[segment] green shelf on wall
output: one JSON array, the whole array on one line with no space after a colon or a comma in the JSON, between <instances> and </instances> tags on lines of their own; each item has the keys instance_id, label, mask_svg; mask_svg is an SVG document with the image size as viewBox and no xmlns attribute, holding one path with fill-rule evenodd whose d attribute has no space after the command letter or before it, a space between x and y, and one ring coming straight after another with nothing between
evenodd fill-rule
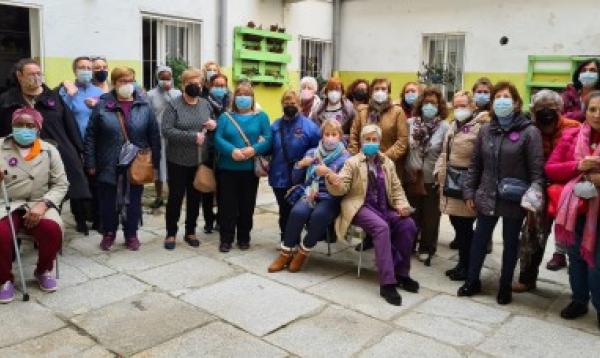
<instances>
[{"instance_id":1,"label":"green shelf on wall","mask_svg":"<svg viewBox=\"0 0 600 358\"><path fill-rule=\"evenodd\" d=\"M291 39L291 35L284 33L263 30L245 27L235 27L234 34L233 73L233 81L249 80L255 83L260 83L276 85L285 85L288 81L287 64L291 62L291 57L287 52L287 44Z\"/></svg>"}]
</instances>

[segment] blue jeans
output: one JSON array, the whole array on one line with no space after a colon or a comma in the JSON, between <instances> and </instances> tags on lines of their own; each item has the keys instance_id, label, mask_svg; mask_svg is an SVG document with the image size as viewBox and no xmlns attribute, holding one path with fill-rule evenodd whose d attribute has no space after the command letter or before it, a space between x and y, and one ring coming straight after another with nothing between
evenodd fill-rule
<instances>
[{"instance_id":1,"label":"blue jeans","mask_svg":"<svg viewBox=\"0 0 600 358\"><path fill-rule=\"evenodd\" d=\"M103 225L103 231L105 235L109 233L116 234L119 222L119 214L117 211L117 186L103 183L98 183L98 198L100 210L100 214ZM144 187L141 185L130 185L129 202L126 213L126 221L122 223L125 238L129 239L137 236L138 225L140 221L142 213L141 206L141 199Z\"/></svg>"},{"instance_id":2,"label":"blue jeans","mask_svg":"<svg viewBox=\"0 0 600 358\"><path fill-rule=\"evenodd\" d=\"M575 244L567 249L569 260L569 278L572 291L572 300L579 303L586 304L589 302L591 294L592 305L600 312L600 245L596 244L595 261L595 266L591 269L583 259L580 253L580 249L584 228L585 218L581 216L578 220L575 231ZM597 238L600 233L599 229L597 229Z\"/></svg>"},{"instance_id":3,"label":"blue jeans","mask_svg":"<svg viewBox=\"0 0 600 358\"><path fill-rule=\"evenodd\" d=\"M494 229L500 217L496 216L490 216L479 214L477 218L476 228L471 246L471 250L469 262L469 268L467 282L472 283L479 282L480 275L486 255L488 242L492 239ZM518 257L518 253L520 233L524 217L514 218L502 217L502 232L504 248L503 251L500 284L501 287L509 287L512 283L514 272Z\"/></svg>"},{"instance_id":4,"label":"blue jeans","mask_svg":"<svg viewBox=\"0 0 600 358\"><path fill-rule=\"evenodd\" d=\"M307 227L307 232L302 245L307 249L313 248L317 243L317 241L325 236L329 226L338 215L340 210L340 200L336 198L322 200L317 202L314 208L310 207L305 199L301 198L293 207L288 218L283 241L284 246L291 249L300 243L300 236L305 224Z\"/></svg>"}]
</instances>

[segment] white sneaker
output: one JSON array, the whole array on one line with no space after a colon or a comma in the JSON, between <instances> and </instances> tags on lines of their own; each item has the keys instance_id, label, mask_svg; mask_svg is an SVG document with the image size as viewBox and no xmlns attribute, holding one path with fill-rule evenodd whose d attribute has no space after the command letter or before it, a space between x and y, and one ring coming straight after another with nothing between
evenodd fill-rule
<instances>
[{"instance_id":1,"label":"white sneaker","mask_svg":"<svg viewBox=\"0 0 600 358\"><path fill-rule=\"evenodd\" d=\"M429 254L427 253L420 253L417 255L417 259L421 262L422 262L426 261L429 257Z\"/></svg>"}]
</instances>

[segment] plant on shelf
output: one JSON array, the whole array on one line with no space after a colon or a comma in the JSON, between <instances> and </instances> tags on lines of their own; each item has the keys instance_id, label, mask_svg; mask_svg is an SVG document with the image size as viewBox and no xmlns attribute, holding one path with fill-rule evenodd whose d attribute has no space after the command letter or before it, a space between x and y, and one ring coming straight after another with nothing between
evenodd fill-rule
<instances>
[{"instance_id":1,"label":"plant on shelf","mask_svg":"<svg viewBox=\"0 0 600 358\"><path fill-rule=\"evenodd\" d=\"M176 57L178 58L167 58L166 64L172 69L172 76L174 80L174 87L179 88L181 85L181 75L189 66L187 62L184 59Z\"/></svg>"},{"instance_id":2,"label":"plant on shelf","mask_svg":"<svg viewBox=\"0 0 600 358\"><path fill-rule=\"evenodd\" d=\"M456 80L455 74L446 66L442 65L430 65L423 62L422 66L424 70L417 72L419 82L428 85L453 85Z\"/></svg>"}]
</instances>

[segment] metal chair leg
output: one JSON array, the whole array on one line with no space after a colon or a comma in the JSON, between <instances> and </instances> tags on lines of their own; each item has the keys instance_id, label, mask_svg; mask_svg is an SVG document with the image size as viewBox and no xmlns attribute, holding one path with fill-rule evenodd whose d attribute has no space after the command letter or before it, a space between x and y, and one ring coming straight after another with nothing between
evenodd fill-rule
<instances>
[{"instance_id":1,"label":"metal chair leg","mask_svg":"<svg viewBox=\"0 0 600 358\"><path fill-rule=\"evenodd\" d=\"M331 256L331 241L330 232L328 229L326 234L327 248L327 256Z\"/></svg>"},{"instance_id":2,"label":"metal chair leg","mask_svg":"<svg viewBox=\"0 0 600 358\"><path fill-rule=\"evenodd\" d=\"M5 183L2 180L1 185L3 194L5 202L5 207L10 228L11 232L12 239L15 250L16 257L19 270L22 287L23 301L29 301L29 295L27 289L27 285L24 276L23 268L21 259L20 250L12 216L10 205L10 201L7 192Z\"/></svg>"},{"instance_id":3,"label":"metal chair leg","mask_svg":"<svg viewBox=\"0 0 600 358\"><path fill-rule=\"evenodd\" d=\"M360 248L358 265L357 272L357 278L360 278L361 272L362 261L362 257L364 245L364 240L362 240L360 244Z\"/></svg>"}]
</instances>

